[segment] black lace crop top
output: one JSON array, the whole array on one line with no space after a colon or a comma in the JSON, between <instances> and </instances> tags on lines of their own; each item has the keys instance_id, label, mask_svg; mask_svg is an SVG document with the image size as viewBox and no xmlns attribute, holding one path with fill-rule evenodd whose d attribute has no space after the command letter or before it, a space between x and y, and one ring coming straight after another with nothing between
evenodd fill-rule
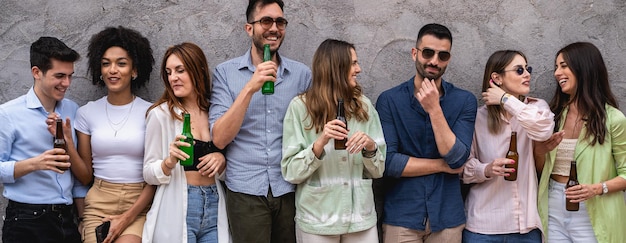
<instances>
[{"instance_id":1,"label":"black lace crop top","mask_svg":"<svg viewBox=\"0 0 626 243\"><path fill-rule=\"evenodd\" d=\"M224 153L222 149L218 149L213 143L212 141L205 142L200 140L194 139L194 160L193 165L189 166L184 166L184 170L187 171L198 171L197 167L200 162L199 158L207 154L215 152L220 152Z\"/></svg>"}]
</instances>

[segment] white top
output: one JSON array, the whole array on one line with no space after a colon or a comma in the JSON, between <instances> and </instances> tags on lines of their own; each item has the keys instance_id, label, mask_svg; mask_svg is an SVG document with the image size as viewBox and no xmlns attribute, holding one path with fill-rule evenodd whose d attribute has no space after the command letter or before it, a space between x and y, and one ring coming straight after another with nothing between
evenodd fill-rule
<instances>
[{"instance_id":1,"label":"white top","mask_svg":"<svg viewBox=\"0 0 626 243\"><path fill-rule=\"evenodd\" d=\"M76 130L87 135L91 136L92 162L95 177L114 183L136 183L143 182L142 170L144 151L145 123L145 114L151 104L137 96L131 103L120 106L111 105L107 100L107 95L97 100L89 102L85 105L79 108L77 112L75 126Z\"/></svg>"},{"instance_id":2,"label":"white top","mask_svg":"<svg viewBox=\"0 0 626 243\"><path fill-rule=\"evenodd\" d=\"M150 111L146 119L146 137L143 173L145 181L149 184L158 186L150 209L145 222L142 237L142 243L167 243L176 242L187 243L187 231L186 218L188 197L186 179L184 168L177 162L170 176L165 175L161 167L162 160L169 155L169 144L182 130L182 121L172 119L167 104L163 103ZM224 198L224 191L220 183L216 183L219 195L218 210L218 242L231 242ZM174 112L181 113L180 109L174 108Z\"/></svg>"},{"instance_id":3,"label":"white top","mask_svg":"<svg viewBox=\"0 0 626 243\"><path fill-rule=\"evenodd\" d=\"M571 165L571 162L574 158L574 154L576 145L578 139L562 139L561 143L557 147L556 157L555 162L553 169L552 174L565 176L569 176L570 169Z\"/></svg>"}]
</instances>

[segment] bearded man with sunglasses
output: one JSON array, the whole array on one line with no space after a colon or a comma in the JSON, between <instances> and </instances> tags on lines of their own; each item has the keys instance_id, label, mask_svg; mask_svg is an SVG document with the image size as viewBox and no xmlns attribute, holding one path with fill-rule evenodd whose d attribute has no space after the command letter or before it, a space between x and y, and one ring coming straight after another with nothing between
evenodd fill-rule
<instances>
[{"instance_id":1,"label":"bearded man with sunglasses","mask_svg":"<svg viewBox=\"0 0 626 243\"><path fill-rule=\"evenodd\" d=\"M427 24L419 30L416 47L411 49L416 68L416 75L407 81L382 93L379 97L376 105L381 121L385 138L388 146L385 172L386 192L384 200L383 229L385 242L461 242L461 237L466 219L460 186L459 175L469 155L474 129L474 124L477 108L477 101L474 95L468 91L460 89L442 79L443 75L451 57L452 35L447 27L437 24Z\"/></svg>"},{"instance_id":2,"label":"bearded man with sunglasses","mask_svg":"<svg viewBox=\"0 0 626 243\"><path fill-rule=\"evenodd\" d=\"M252 40L251 48L242 56L227 61L217 66L214 72L214 85L211 96L210 121L214 144L219 148L229 147L225 155L226 161L226 206L233 242L295 242L295 187L283 179L281 172L283 119L290 102L294 97L308 89L311 83L311 70L305 65L277 54L284 38L288 22L283 15L283 2L279 0L250 0L246 13L247 19L245 30ZM273 95L264 95L259 91L265 81L273 81L275 86ZM264 44L270 44L271 61L263 62Z\"/></svg>"}]
</instances>

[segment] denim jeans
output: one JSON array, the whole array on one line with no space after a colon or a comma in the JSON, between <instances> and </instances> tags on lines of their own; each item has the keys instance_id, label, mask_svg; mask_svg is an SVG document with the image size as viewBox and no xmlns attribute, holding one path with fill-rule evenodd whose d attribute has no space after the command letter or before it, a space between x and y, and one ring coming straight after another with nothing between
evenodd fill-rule
<instances>
[{"instance_id":1,"label":"denim jeans","mask_svg":"<svg viewBox=\"0 0 626 243\"><path fill-rule=\"evenodd\" d=\"M188 185L188 195L187 216L186 220L187 224L187 238L189 243L217 243L218 240L217 233L218 201L219 197L216 185L202 186L196 186Z\"/></svg>"},{"instance_id":2,"label":"denim jeans","mask_svg":"<svg viewBox=\"0 0 626 243\"><path fill-rule=\"evenodd\" d=\"M467 230L463 230L463 243L508 243L506 242L515 243L542 243L542 235L540 229L535 229L525 234L516 233L504 234L485 234L475 233Z\"/></svg>"},{"instance_id":3,"label":"denim jeans","mask_svg":"<svg viewBox=\"0 0 626 243\"><path fill-rule=\"evenodd\" d=\"M550 179L549 190L549 206L548 238L548 242L571 242L592 243L597 242L586 207L585 202L580 202L579 211L567 211L565 208L565 202L566 198L564 193L565 187L565 183L560 183L554 180Z\"/></svg>"}]
</instances>

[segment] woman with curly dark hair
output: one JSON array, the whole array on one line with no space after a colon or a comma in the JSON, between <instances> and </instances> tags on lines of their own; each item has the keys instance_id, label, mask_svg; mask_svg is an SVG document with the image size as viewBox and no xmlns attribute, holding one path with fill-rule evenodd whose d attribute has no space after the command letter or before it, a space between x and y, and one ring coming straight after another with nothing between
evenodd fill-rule
<instances>
[{"instance_id":1,"label":"woman with curly dark hair","mask_svg":"<svg viewBox=\"0 0 626 243\"><path fill-rule=\"evenodd\" d=\"M145 183L142 172L144 151L145 123L145 115L150 103L135 95L136 91L148 82L154 61L149 41L137 31L120 26L116 28L109 27L91 37L88 49L88 62L93 84L107 88L107 95L95 101L88 102L77 111L75 126L77 137L77 152L80 158L81 169L71 171L84 184L94 183L85 197L82 231L84 242L96 242L96 227L106 221L110 225L105 242L141 242L143 227L148 209L154 195L155 187ZM70 148L70 157L77 158L72 153ZM68 143L73 143L71 138ZM74 147L68 144L69 148Z\"/></svg>"}]
</instances>

